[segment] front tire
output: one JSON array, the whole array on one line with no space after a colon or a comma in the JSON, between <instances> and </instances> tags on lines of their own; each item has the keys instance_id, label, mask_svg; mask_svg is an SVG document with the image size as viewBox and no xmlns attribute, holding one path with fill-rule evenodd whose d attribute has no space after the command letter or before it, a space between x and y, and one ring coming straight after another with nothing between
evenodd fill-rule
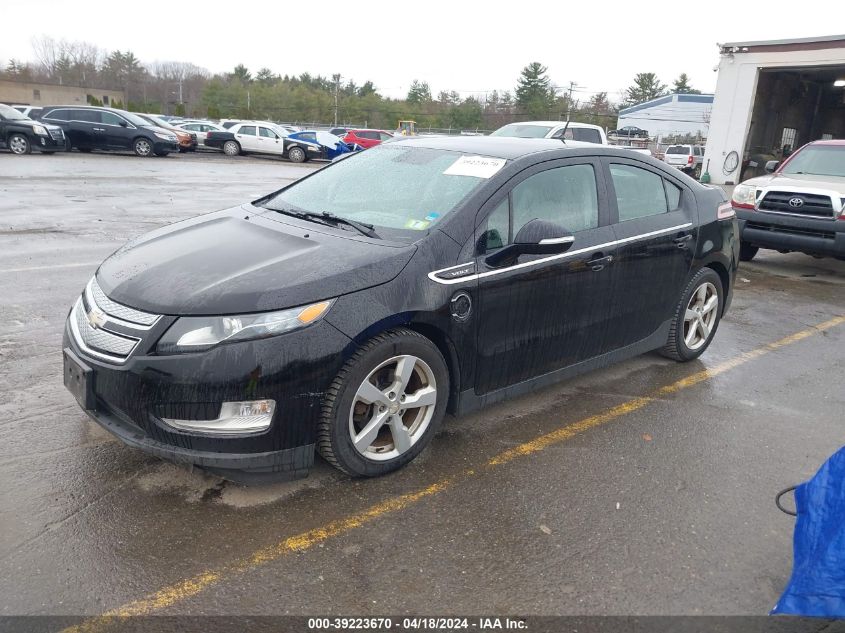
<instances>
[{"instance_id":1,"label":"front tire","mask_svg":"<svg viewBox=\"0 0 845 633\"><path fill-rule=\"evenodd\" d=\"M724 291L719 275L712 268L702 268L689 282L677 306L666 345L660 350L663 355L678 361L685 362L699 357L708 347L719 325L722 311Z\"/></svg>"},{"instance_id":2,"label":"front tire","mask_svg":"<svg viewBox=\"0 0 845 633\"><path fill-rule=\"evenodd\" d=\"M449 393L449 374L444 360L437 347L427 338L416 332L405 329L396 329L378 335L362 346L345 364L327 392L317 430L317 449L325 460L347 474L358 477L379 476L401 468L417 456L431 440L444 416Z\"/></svg>"},{"instance_id":3,"label":"front tire","mask_svg":"<svg viewBox=\"0 0 845 633\"><path fill-rule=\"evenodd\" d=\"M746 262L751 261L755 257L759 250L759 247L753 245L747 242L740 242L740 260Z\"/></svg>"},{"instance_id":4,"label":"front tire","mask_svg":"<svg viewBox=\"0 0 845 633\"><path fill-rule=\"evenodd\" d=\"M223 151L225 155L232 156L238 156L241 152L241 145L236 141L230 140L223 143Z\"/></svg>"},{"instance_id":5,"label":"front tire","mask_svg":"<svg viewBox=\"0 0 845 633\"><path fill-rule=\"evenodd\" d=\"M140 157L150 157L154 152L153 144L149 139L142 137L134 139L132 146L133 152Z\"/></svg>"},{"instance_id":6,"label":"front tire","mask_svg":"<svg viewBox=\"0 0 845 633\"><path fill-rule=\"evenodd\" d=\"M14 133L8 136L7 145L11 152L17 155L24 155L32 153L32 148L28 138L24 134Z\"/></svg>"},{"instance_id":7,"label":"front tire","mask_svg":"<svg viewBox=\"0 0 845 633\"><path fill-rule=\"evenodd\" d=\"M302 148L298 147L292 147L288 152L288 157L290 161L296 163L300 163L305 162L306 158L306 153Z\"/></svg>"}]
</instances>

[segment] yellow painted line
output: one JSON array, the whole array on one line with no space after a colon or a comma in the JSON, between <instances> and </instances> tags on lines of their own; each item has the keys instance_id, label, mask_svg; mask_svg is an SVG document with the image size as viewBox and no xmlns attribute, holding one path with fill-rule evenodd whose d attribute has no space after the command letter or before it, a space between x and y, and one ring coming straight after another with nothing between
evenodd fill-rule
<instances>
[{"instance_id":1,"label":"yellow painted line","mask_svg":"<svg viewBox=\"0 0 845 633\"><path fill-rule=\"evenodd\" d=\"M71 627L65 629L63 633L100 633L127 617L153 614L187 599L219 583L295 552L305 551L327 540L359 528L384 516L398 512L426 498L434 496L454 485L475 475L476 471L470 469L411 493L390 498L359 512L285 539L219 569L206 571ZM485 466L493 468L567 440L574 436L634 412L657 400L708 380L767 354L845 323L845 316L839 316L750 351L657 389L652 395L638 397L509 449L490 459Z\"/></svg>"}]
</instances>

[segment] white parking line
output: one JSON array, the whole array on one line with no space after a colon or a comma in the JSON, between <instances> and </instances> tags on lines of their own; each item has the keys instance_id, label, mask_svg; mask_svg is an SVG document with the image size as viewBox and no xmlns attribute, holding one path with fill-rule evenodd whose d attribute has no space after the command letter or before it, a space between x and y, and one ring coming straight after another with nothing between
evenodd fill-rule
<instances>
[{"instance_id":1,"label":"white parking line","mask_svg":"<svg viewBox=\"0 0 845 633\"><path fill-rule=\"evenodd\" d=\"M63 268L71 268L93 266L99 265L102 261L97 261L95 262L90 262L70 263L39 266L26 267L6 269L0 269L0 274L5 273L30 272L31 271L47 270Z\"/></svg>"}]
</instances>

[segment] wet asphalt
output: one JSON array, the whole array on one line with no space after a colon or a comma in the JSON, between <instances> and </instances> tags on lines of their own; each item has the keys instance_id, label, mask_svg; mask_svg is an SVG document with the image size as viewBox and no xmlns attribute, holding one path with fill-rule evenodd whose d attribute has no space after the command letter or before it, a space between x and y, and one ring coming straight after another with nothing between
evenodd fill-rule
<instances>
[{"instance_id":1,"label":"wet asphalt","mask_svg":"<svg viewBox=\"0 0 845 633\"><path fill-rule=\"evenodd\" d=\"M538 451L490 468L486 463L502 451L608 411L667 385L845 313L845 262L766 252L740 269L733 306L704 357L684 365L650 354L446 423L427 451L402 472L376 480L350 480L319 461L309 479L246 488L166 463L120 444L87 418L61 384L61 334L67 310L100 261L129 238L166 223L256 198L313 169L276 160L199 155L150 159L102 155L13 156L0 152L0 614L100 614L211 571L215 580L175 599L144 602L151 612L167 614L392 614L411 613L534 614L766 614L790 575L793 519L775 509L774 493L808 478L845 441L844 324L815 333L569 436ZM277 546L290 536L340 524L348 526L298 548ZM342 523L372 506L389 508L358 525ZM434 484L438 492L392 506L391 501ZM260 560L250 557L264 547L276 552Z\"/></svg>"}]
</instances>

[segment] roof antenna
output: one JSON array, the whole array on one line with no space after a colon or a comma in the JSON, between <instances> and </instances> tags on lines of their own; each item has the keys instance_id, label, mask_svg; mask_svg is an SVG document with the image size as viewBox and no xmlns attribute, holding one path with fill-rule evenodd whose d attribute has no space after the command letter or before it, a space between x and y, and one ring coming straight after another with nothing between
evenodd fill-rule
<instances>
[{"instance_id":1,"label":"roof antenna","mask_svg":"<svg viewBox=\"0 0 845 633\"><path fill-rule=\"evenodd\" d=\"M565 135L569 125L570 121L570 117L568 116L566 123L562 131L561 132L559 137L561 141L565 144L566 144L566 142Z\"/></svg>"}]
</instances>

